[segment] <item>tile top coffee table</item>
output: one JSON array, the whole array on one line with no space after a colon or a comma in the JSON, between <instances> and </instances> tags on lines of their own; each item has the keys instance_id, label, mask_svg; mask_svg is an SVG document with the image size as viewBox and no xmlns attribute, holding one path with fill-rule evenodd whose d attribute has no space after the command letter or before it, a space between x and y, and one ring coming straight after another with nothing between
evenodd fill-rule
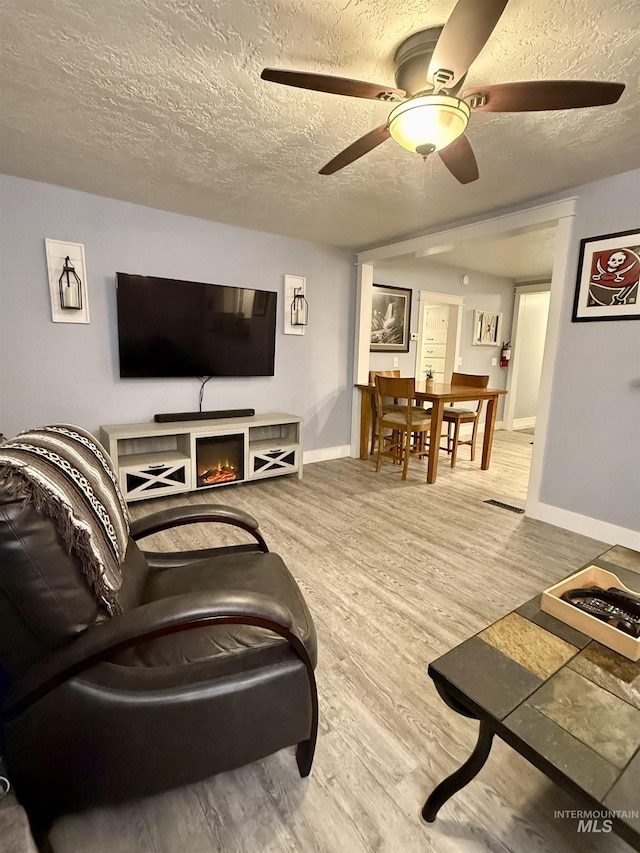
<instances>
[{"instance_id":1,"label":"tile top coffee table","mask_svg":"<svg viewBox=\"0 0 640 853\"><path fill-rule=\"evenodd\" d=\"M539 595L430 664L429 673L441 697L454 711L480 720L479 740L471 756L461 768L436 787L425 803L422 815L426 821L434 821L440 807L477 774L487 760L494 734L501 738L559 785L582 798L587 808L614 813L613 830L640 851L640 661L632 662L541 610ZM617 546L590 563L614 572L627 587L640 593L640 554Z\"/></svg>"}]
</instances>

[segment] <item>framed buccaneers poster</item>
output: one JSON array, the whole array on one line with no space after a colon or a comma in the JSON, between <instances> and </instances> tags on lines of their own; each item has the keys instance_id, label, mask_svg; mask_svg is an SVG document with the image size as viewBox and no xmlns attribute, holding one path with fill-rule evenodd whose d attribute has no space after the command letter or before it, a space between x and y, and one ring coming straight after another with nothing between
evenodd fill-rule
<instances>
[{"instance_id":1,"label":"framed buccaneers poster","mask_svg":"<svg viewBox=\"0 0 640 853\"><path fill-rule=\"evenodd\" d=\"M638 295L640 276L640 231L627 231L581 240L576 290L572 320L576 322L602 320L640 319L640 309Z\"/></svg>"}]
</instances>

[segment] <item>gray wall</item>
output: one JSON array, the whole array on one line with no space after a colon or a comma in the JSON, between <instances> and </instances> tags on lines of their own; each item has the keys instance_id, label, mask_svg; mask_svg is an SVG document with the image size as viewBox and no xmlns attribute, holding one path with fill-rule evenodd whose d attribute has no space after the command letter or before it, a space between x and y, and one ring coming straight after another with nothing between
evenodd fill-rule
<instances>
[{"instance_id":1,"label":"gray wall","mask_svg":"<svg viewBox=\"0 0 640 853\"><path fill-rule=\"evenodd\" d=\"M490 375L490 387L506 388L507 370L490 364L493 358L499 358L500 347L473 346L472 341L474 309L503 313L502 337L505 341L509 339L512 322L514 297L514 284L511 279L475 272L469 272L470 282L465 288L460 283L461 275L469 271L461 268L440 264L430 260L414 260L380 264L375 266L374 281L381 284L413 289L412 304L411 331L417 332L419 323L419 292L423 290L456 295L464 298L460 353L462 364L457 368L460 372ZM398 365L403 376L415 376L415 360L418 342L410 342L410 353L370 353L370 370L392 369L394 356L398 356ZM502 419L504 402L500 399L497 418Z\"/></svg>"},{"instance_id":2,"label":"gray wall","mask_svg":"<svg viewBox=\"0 0 640 853\"><path fill-rule=\"evenodd\" d=\"M541 500L545 503L633 530L640 530L640 320L572 323L571 319L581 239L640 228L640 169L583 186L563 195L577 196L574 241L567 271L541 486Z\"/></svg>"},{"instance_id":3,"label":"gray wall","mask_svg":"<svg viewBox=\"0 0 640 853\"><path fill-rule=\"evenodd\" d=\"M1 177L0 190L3 199L0 224L0 430L10 435L22 428L59 419L74 421L93 430L100 423L149 419L156 412L197 408L196 380L119 380L117 373L114 278L115 270L184 277L227 284L259 286L281 292L283 273L307 275L312 319L305 337L283 336L280 309L274 379L211 381L205 396L205 408L254 407L259 411L291 410L305 417L307 450L348 444L354 310L352 257L343 251L162 212L14 178ZM640 529L640 321L571 323L580 239L640 227L640 170L576 188L539 201L575 196L577 200L574 240L567 275L552 393L547 450L543 463L541 497L545 503L628 528ZM91 291L91 326L51 324L43 242L46 236L85 243ZM408 287L464 293L471 311L471 297L485 299L475 276L467 289L459 288L457 270L440 266L437 275L422 276ZM406 282L380 268L375 280L401 286ZM403 370L413 372L413 351Z\"/></svg>"},{"instance_id":4,"label":"gray wall","mask_svg":"<svg viewBox=\"0 0 640 853\"><path fill-rule=\"evenodd\" d=\"M304 450L343 446L349 443L355 291L353 256L347 251L164 212L13 177L1 176L0 257L0 401L0 431L9 436L22 429L56 421L74 422L94 432L101 423L149 421L156 412L189 411L198 409L199 382L195 379L119 379L114 272L119 271L278 291L275 377L212 379L205 388L204 409L255 408L257 412L293 412L305 418ZM45 237L85 244L91 315L90 325L54 324L51 320L44 245ZM283 275L306 275L311 320L304 336L283 335Z\"/></svg>"}]
</instances>

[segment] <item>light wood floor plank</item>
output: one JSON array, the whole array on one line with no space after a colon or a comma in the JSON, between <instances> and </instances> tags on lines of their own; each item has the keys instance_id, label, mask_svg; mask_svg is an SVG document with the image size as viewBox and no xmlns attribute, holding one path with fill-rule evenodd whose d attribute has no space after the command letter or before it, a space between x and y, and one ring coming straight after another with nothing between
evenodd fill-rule
<instances>
[{"instance_id":1,"label":"light wood floor plank","mask_svg":"<svg viewBox=\"0 0 640 853\"><path fill-rule=\"evenodd\" d=\"M184 503L228 503L254 514L272 550L281 554L300 584L316 620L320 651L318 674L321 718L315 765L309 779L300 780L291 749L232 772L139 803L58 819L51 835L56 853L211 853L399 853L596 853L620 853L631 848L615 837L576 834L576 821L554 819L554 810L582 807L508 747L498 741L478 778L448 802L433 825L422 823L419 812L429 791L468 757L476 740L477 724L454 713L440 700L427 674L427 663L606 549L601 543L484 503L489 497L521 505L525 502L531 449L529 434L498 432L490 470L482 472L463 447L455 470L442 455L436 485L426 485L426 463L412 461L406 483L400 480L400 469L387 461L376 476L373 463L346 458L306 466L302 482L292 477L134 504L133 516ZM148 548L203 547L244 540L236 531L198 525L158 534L144 543Z\"/></svg>"}]
</instances>

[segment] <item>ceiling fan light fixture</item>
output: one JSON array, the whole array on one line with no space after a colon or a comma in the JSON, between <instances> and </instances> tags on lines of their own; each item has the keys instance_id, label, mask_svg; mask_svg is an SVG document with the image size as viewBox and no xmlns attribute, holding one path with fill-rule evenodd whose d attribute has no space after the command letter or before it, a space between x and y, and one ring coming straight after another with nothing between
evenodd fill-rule
<instances>
[{"instance_id":1,"label":"ceiling fan light fixture","mask_svg":"<svg viewBox=\"0 0 640 853\"><path fill-rule=\"evenodd\" d=\"M470 116L470 108L464 101L452 96L439 94L418 96L396 106L389 115L388 122L389 133L396 142L408 150L420 153L443 150L464 133Z\"/></svg>"}]
</instances>

